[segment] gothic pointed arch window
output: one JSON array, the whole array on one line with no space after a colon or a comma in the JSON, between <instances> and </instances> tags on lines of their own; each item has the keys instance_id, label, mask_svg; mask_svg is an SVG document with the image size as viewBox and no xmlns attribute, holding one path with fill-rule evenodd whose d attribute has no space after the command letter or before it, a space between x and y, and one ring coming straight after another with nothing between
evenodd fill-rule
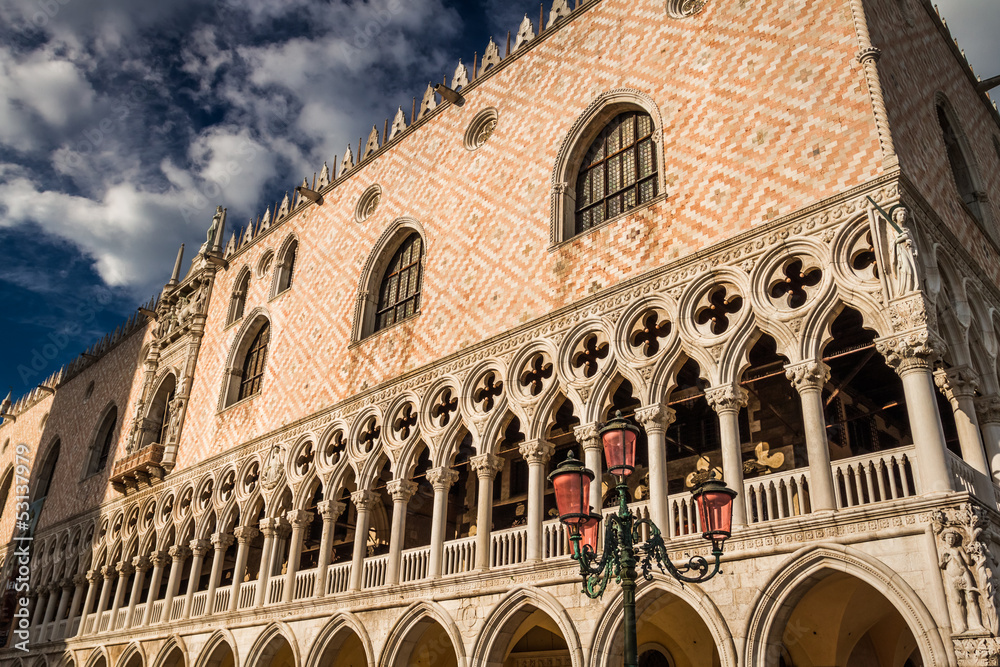
<instances>
[{"instance_id":1,"label":"gothic pointed arch window","mask_svg":"<svg viewBox=\"0 0 1000 667\"><path fill-rule=\"evenodd\" d=\"M105 468L117 442L118 428L118 419L117 408L113 403L106 411L102 419L91 447L91 451L86 474L88 476L99 472Z\"/></svg>"},{"instance_id":2,"label":"gothic pointed arch window","mask_svg":"<svg viewBox=\"0 0 1000 667\"><path fill-rule=\"evenodd\" d=\"M227 379L220 408L222 409L257 395L262 389L272 331L269 319L262 313L258 311L243 328L231 353L227 373Z\"/></svg>"},{"instance_id":3,"label":"gothic pointed arch window","mask_svg":"<svg viewBox=\"0 0 1000 667\"><path fill-rule=\"evenodd\" d=\"M369 258L362 273L355 314L355 323L352 332L352 341L358 341L419 314L423 300L423 267L426 245L422 228L418 222L410 218L400 218L387 228Z\"/></svg>"},{"instance_id":4,"label":"gothic pointed arch window","mask_svg":"<svg viewBox=\"0 0 1000 667\"><path fill-rule=\"evenodd\" d=\"M660 142L662 123L656 105L650 96L638 90L616 89L599 96L576 121L564 139L553 172L551 242L558 243L573 238L622 215L653 202L665 191Z\"/></svg>"},{"instance_id":5,"label":"gothic pointed arch window","mask_svg":"<svg viewBox=\"0 0 1000 667\"><path fill-rule=\"evenodd\" d=\"M286 243L279 255L274 281L274 285L272 297L276 296L286 291L291 287L294 273L294 269L298 250L298 241L292 236Z\"/></svg>"},{"instance_id":6,"label":"gothic pointed arch window","mask_svg":"<svg viewBox=\"0 0 1000 667\"><path fill-rule=\"evenodd\" d=\"M936 108L936 113L942 136L951 173L959 195L965 207L974 218L982 224L986 224L984 203L987 199L979 184L979 179L972 160L969 148L954 113L943 96L939 96Z\"/></svg>"},{"instance_id":7,"label":"gothic pointed arch window","mask_svg":"<svg viewBox=\"0 0 1000 667\"><path fill-rule=\"evenodd\" d=\"M245 267L237 280L231 297L229 311L227 319L227 325L231 324L243 318L246 303L247 293L249 289L251 274L250 270Z\"/></svg>"}]
</instances>

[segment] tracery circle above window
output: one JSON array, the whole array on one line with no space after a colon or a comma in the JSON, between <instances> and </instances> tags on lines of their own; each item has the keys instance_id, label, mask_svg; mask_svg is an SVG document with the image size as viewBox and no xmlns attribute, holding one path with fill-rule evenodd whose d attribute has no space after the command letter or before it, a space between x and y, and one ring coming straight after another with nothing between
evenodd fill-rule
<instances>
[{"instance_id":1,"label":"tracery circle above window","mask_svg":"<svg viewBox=\"0 0 1000 667\"><path fill-rule=\"evenodd\" d=\"M658 195L656 151L654 141L655 128L651 117L644 112L628 111L617 116L605 127L590 146L581 164L576 184L576 235L648 202Z\"/></svg>"},{"instance_id":2,"label":"tracery circle above window","mask_svg":"<svg viewBox=\"0 0 1000 667\"><path fill-rule=\"evenodd\" d=\"M381 189L379 185L375 184L367 189L362 195L356 207L355 216L356 221L360 223L366 221L377 209L381 199Z\"/></svg>"},{"instance_id":3,"label":"tracery circle above window","mask_svg":"<svg viewBox=\"0 0 1000 667\"><path fill-rule=\"evenodd\" d=\"M498 122L498 115L496 109L492 108L487 108L480 112L475 116L465 132L464 140L464 144L467 149L471 151L479 148L485 144L495 130Z\"/></svg>"},{"instance_id":4,"label":"tracery circle above window","mask_svg":"<svg viewBox=\"0 0 1000 667\"><path fill-rule=\"evenodd\" d=\"M707 0L667 0L666 5L666 13L673 18L685 18L700 13L707 3Z\"/></svg>"}]
</instances>

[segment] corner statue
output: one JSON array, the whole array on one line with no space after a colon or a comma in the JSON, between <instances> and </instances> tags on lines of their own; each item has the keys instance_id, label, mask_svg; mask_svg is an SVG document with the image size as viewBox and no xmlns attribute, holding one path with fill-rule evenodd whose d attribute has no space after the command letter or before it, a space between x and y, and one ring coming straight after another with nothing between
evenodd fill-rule
<instances>
[{"instance_id":1,"label":"corner statue","mask_svg":"<svg viewBox=\"0 0 1000 667\"><path fill-rule=\"evenodd\" d=\"M211 225L207 231L206 236L206 241L201 247L200 252L203 253L210 251L213 247L215 238L220 224L224 214L222 206L217 206L217 209L213 217Z\"/></svg>"}]
</instances>

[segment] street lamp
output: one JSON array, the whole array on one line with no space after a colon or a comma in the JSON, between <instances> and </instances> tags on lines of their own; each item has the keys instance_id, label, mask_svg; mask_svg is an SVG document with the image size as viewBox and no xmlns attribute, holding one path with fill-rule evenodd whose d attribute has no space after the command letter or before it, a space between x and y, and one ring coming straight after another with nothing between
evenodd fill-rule
<instances>
[{"instance_id":1,"label":"street lamp","mask_svg":"<svg viewBox=\"0 0 1000 667\"><path fill-rule=\"evenodd\" d=\"M609 471L616 476L619 505L617 513L608 515L605 521L603 553L599 555L596 550L596 535L600 517L592 512L589 495L595 474L574 457L572 452L548 477L554 488L560 519L567 526L573 546L572 558L578 561L585 584L584 592L591 598L601 597L610 579L615 578L620 582L623 593L625 643L624 650L624 667L637 667L637 635L635 613L635 590L639 567L644 579L651 580L653 566L682 582L699 583L709 579L719 572L724 541L731 535L733 500L738 495L720 480L711 477L699 485L692 494L698 507L705 539L711 541L714 564L701 555L691 557L685 565L675 565L670 560L659 528L649 519L636 519L627 504L627 477L634 472L635 446L639 428L629 423L619 412L599 430ZM640 528L645 525L649 530L649 540L640 544ZM663 493L666 489L655 489L650 492Z\"/></svg>"}]
</instances>

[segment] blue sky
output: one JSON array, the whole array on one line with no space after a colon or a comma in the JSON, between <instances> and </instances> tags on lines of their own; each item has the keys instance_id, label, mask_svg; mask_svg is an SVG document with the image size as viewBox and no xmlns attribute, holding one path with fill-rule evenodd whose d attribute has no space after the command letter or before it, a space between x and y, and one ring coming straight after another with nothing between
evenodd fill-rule
<instances>
[{"instance_id":1,"label":"blue sky","mask_svg":"<svg viewBox=\"0 0 1000 667\"><path fill-rule=\"evenodd\" d=\"M121 322L166 282L179 243L198 248L217 203L229 207L229 224L244 224L285 192L367 133L423 92L428 81L450 76L459 58L469 61L495 35L499 43L527 11L537 23L538 4L519 0L156 0L0 0L0 389L10 385L20 395ZM1000 72L1000 0L939 0L940 9L977 70L984 78Z\"/></svg>"}]
</instances>

